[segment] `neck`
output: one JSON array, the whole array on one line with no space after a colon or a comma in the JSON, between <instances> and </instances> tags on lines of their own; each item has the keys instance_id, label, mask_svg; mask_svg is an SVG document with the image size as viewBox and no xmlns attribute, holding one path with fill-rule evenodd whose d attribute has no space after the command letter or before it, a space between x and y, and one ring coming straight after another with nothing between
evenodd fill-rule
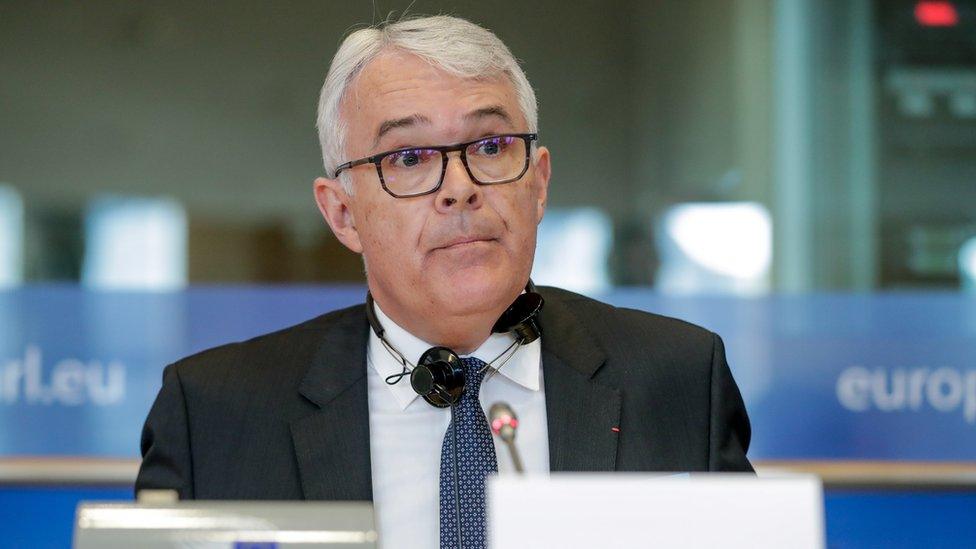
<instances>
[{"instance_id":1,"label":"neck","mask_svg":"<svg viewBox=\"0 0 976 549\"><path fill-rule=\"evenodd\" d=\"M418 313L400 305L396 301L381 295L374 295L374 299L387 317L412 335L432 345L448 347L460 355L470 354L479 348L491 335L491 330L497 320L510 304L511 300L501 300L501 304L488 310L462 314L432 314L428 312L437 308L432 305L425 308L425 312Z\"/></svg>"}]
</instances>

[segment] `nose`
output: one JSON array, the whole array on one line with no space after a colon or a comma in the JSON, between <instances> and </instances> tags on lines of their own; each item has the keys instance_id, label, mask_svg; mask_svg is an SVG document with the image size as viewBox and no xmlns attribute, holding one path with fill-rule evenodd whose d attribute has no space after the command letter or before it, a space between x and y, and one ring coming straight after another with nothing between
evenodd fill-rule
<instances>
[{"instance_id":1,"label":"nose","mask_svg":"<svg viewBox=\"0 0 976 549\"><path fill-rule=\"evenodd\" d=\"M459 153L448 154L447 163L442 184L436 195L436 208L443 213L449 213L456 210L473 209L479 208L483 202L483 187L472 180L462 162Z\"/></svg>"}]
</instances>

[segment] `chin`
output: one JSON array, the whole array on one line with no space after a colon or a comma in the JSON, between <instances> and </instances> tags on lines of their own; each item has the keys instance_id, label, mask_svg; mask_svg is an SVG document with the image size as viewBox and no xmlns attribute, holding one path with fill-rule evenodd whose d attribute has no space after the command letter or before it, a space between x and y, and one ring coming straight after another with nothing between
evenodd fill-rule
<instances>
[{"instance_id":1,"label":"chin","mask_svg":"<svg viewBox=\"0 0 976 549\"><path fill-rule=\"evenodd\" d=\"M460 272L454 273L443 282L442 291L438 293L445 308L457 314L469 314L507 307L513 298L520 290L521 282L513 280L511 276L500 276L507 273L490 272L493 269L466 269Z\"/></svg>"}]
</instances>

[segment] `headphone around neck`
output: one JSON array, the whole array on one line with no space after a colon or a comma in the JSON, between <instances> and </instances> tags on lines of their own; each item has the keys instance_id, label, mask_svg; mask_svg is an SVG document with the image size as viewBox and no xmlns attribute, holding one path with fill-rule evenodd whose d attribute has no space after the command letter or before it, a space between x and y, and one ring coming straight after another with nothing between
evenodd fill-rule
<instances>
[{"instance_id":1,"label":"headphone around neck","mask_svg":"<svg viewBox=\"0 0 976 549\"><path fill-rule=\"evenodd\" d=\"M440 408L447 408L459 402L464 392L465 380L463 365L458 354L451 349L441 346L432 347L422 354L416 365L411 364L385 337L385 332L376 315L374 301L371 294L367 291L366 304L366 313L369 324L390 355L402 365L402 371L386 378L387 384L395 384L409 374L412 389L431 405ZM499 318L492 328L492 333L512 333L516 339L507 349L489 363L487 367L491 367L498 360L505 357L499 366L492 368L495 372L508 361L520 347L536 340L541 334L538 316L544 304L542 296L536 292L534 284L529 280L525 289Z\"/></svg>"}]
</instances>

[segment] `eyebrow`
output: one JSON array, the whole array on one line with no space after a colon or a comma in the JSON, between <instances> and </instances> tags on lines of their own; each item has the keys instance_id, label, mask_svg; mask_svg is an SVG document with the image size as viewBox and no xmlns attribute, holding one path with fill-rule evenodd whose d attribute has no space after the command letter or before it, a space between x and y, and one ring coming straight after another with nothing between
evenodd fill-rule
<instances>
[{"instance_id":1,"label":"eyebrow","mask_svg":"<svg viewBox=\"0 0 976 549\"><path fill-rule=\"evenodd\" d=\"M425 116L418 114L414 114L409 116L385 121L381 124L378 130L373 143L374 148L383 136L390 131L395 129L409 127L421 124L431 124L430 119Z\"/></svg>"},{"instance_id":2,"label":"eyebrow","mask_svg":"<svg viewBox=\"0 0 976 549\"><path fill-rule=\"evenodd\" d=\"M419 114L414 114L409 116L384 121L380 126L374 139L373 146L375 148L383 136L394 129L406 128L418 125L428 125L431 123L430 119L423 115ZM512 125L512 118L502 105L493 105L477 109L465 115L465 119L472 120L493 117L498 117L510 125Z\"/></svg>"},{"instance_id":3,"label":"eyebrow","mask_svg":"<svg viewBox=\"0 0 976 549\"><path fill-rule=\"evenodd\" d=\"M465 117L467 119L478 119L492 117L498 117L510 125L513 123L511 117L502 105L493 105L492 106L484 107L468 113Z\"/></svg>"}]
</instances>

